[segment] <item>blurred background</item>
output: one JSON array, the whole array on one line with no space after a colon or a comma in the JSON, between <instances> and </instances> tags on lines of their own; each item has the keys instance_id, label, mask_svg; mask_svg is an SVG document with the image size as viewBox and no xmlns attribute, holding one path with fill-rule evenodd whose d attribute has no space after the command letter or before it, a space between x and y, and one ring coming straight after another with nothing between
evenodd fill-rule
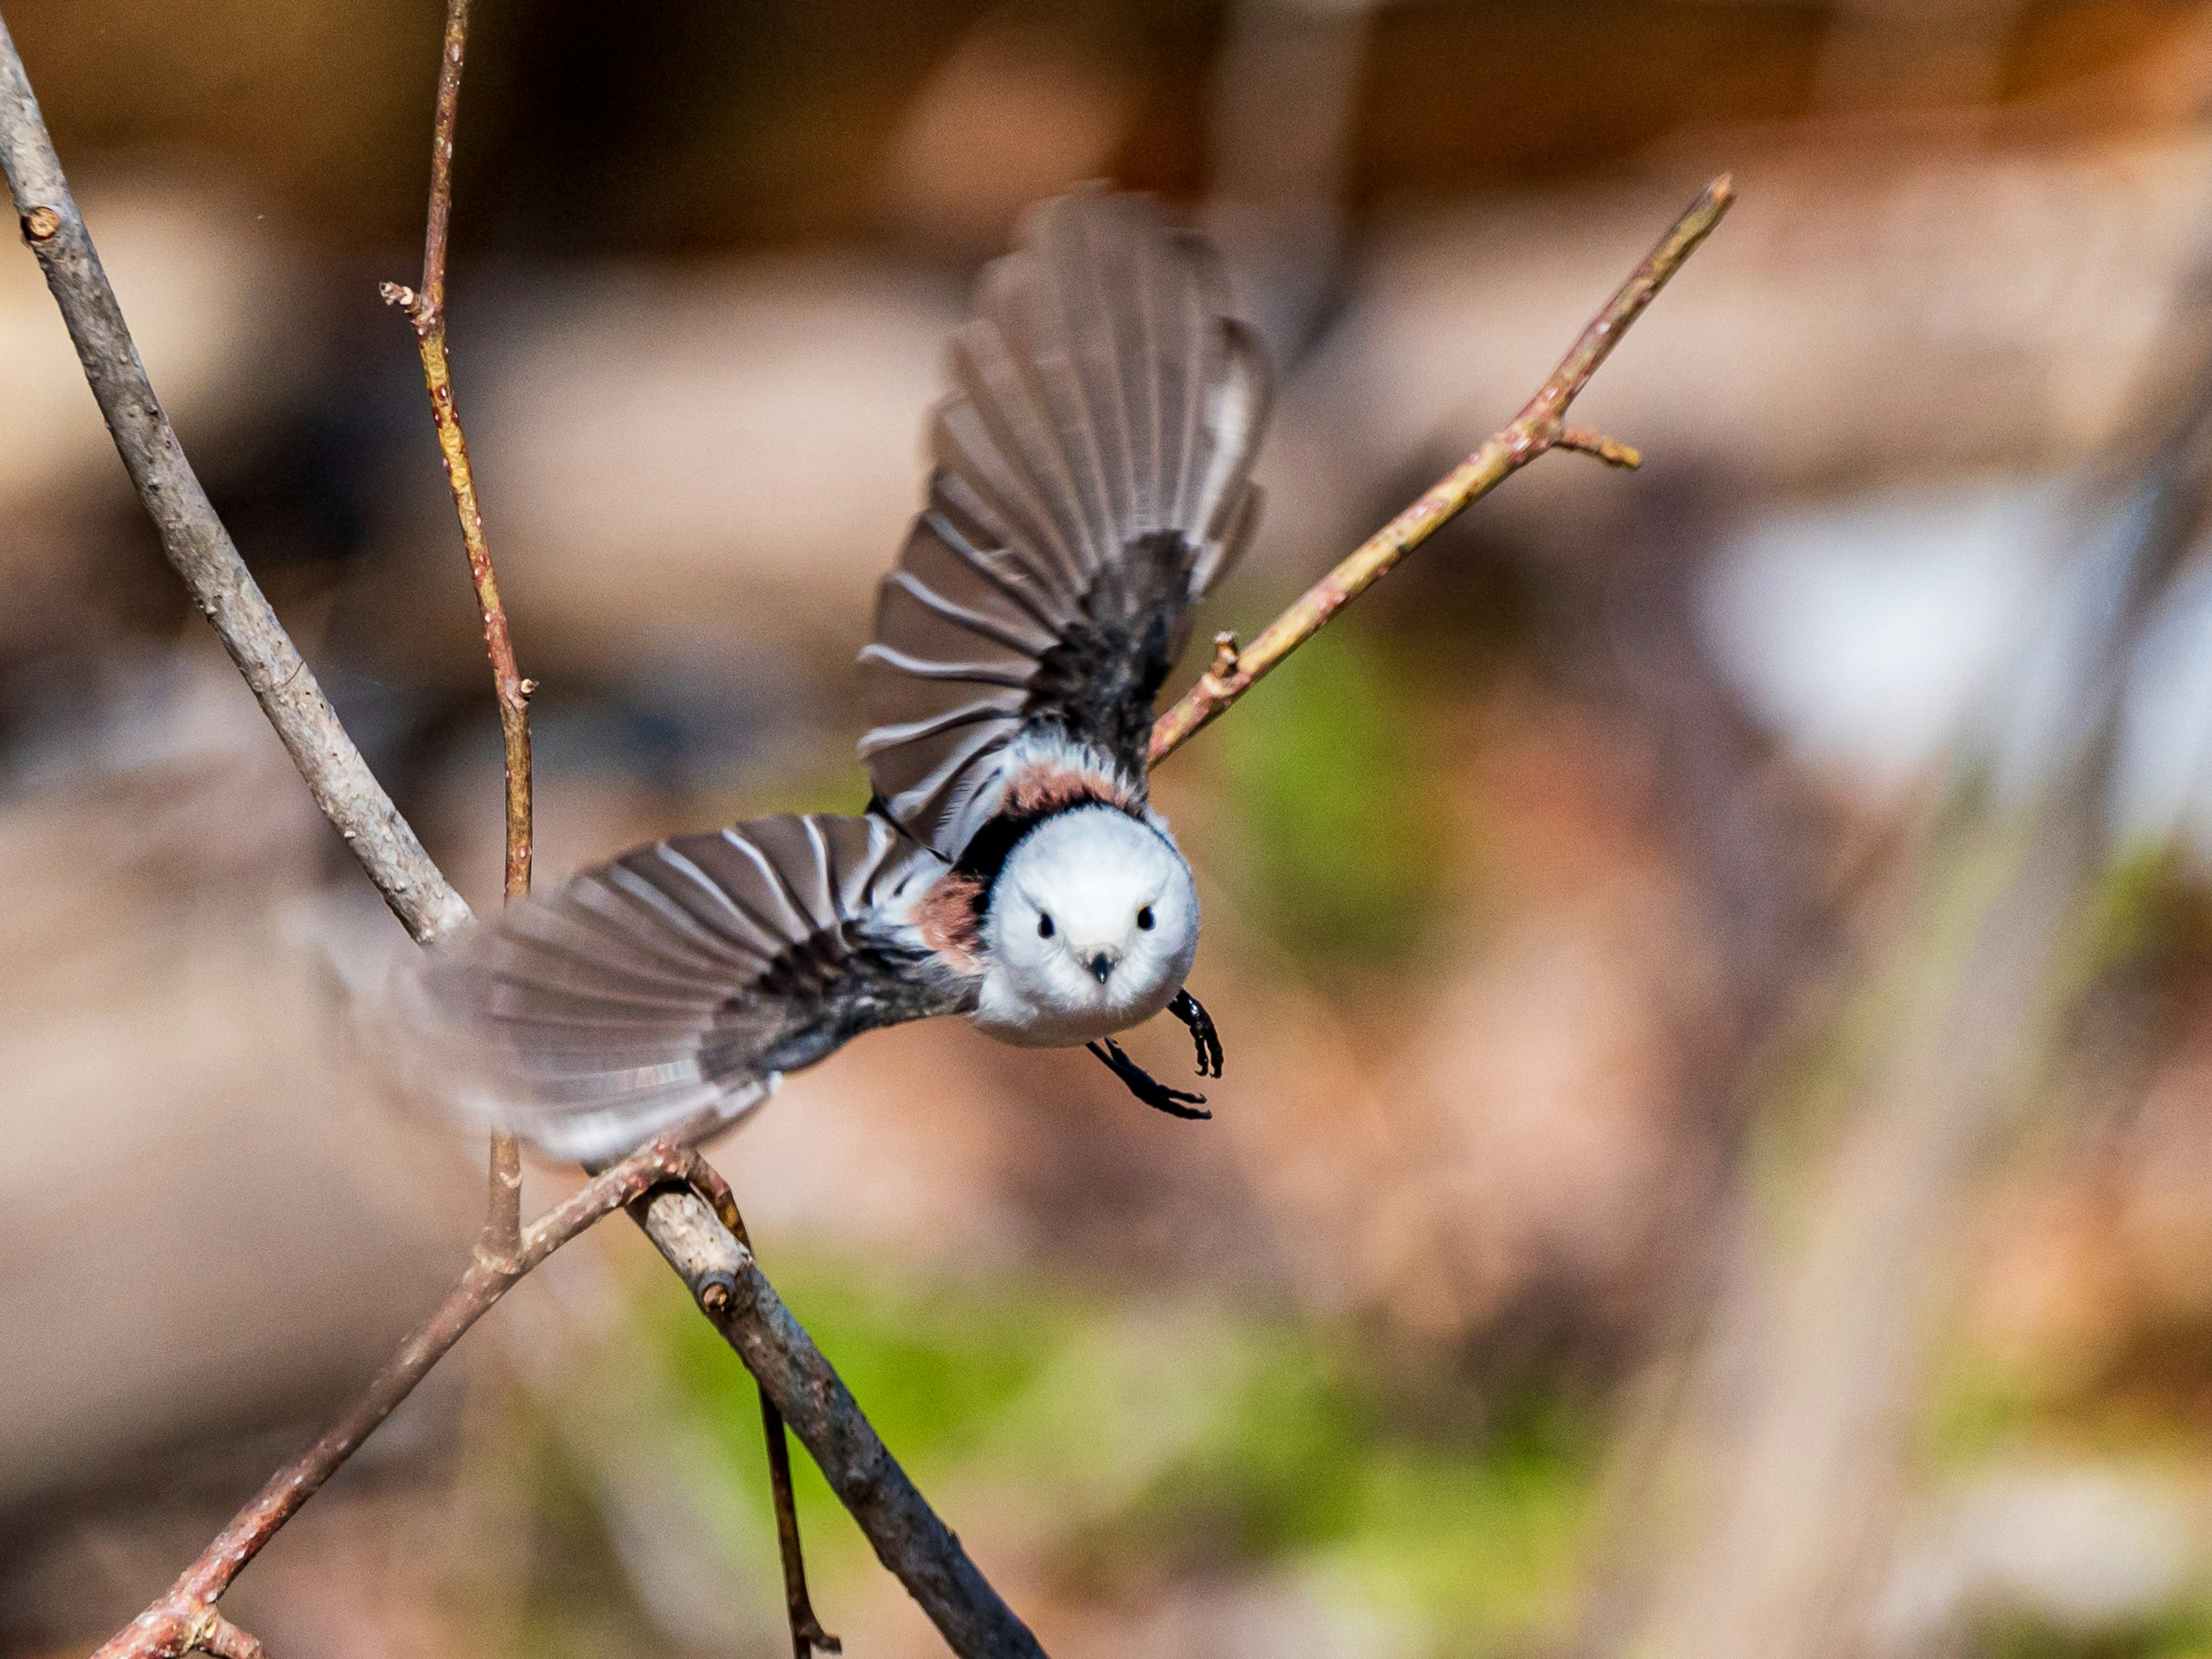
<instances>
[{"instance_id":1,"label":"blurred background","mask_svg":"<svg viewBox=\"0 0 2212 1659\"><path fill-rule=\"evenodd\" d=\"M938 1507L1054 1654L1414 1659L2115 1659L2212 1653L2212 8L2176 0L1311 0L485 4L476 17L461 125L451 322L459 394L536 717L541 879L645 838L766 811L860 806L853 658L921 486L920 437L944 336L1027 202L1091 176L1158 192L1217 239L1282 371L1257 546L1200 629L1256 627L1517 406L1700 183L1732 169L1741 204L1599 375L1579 413L1647 453L1638 475L1554 456L1474 509L1164 770L1158 790L1200 872L1208 927L1196 979L1229 1048L1209 1125L1147 1113L1083 1055L1005 1050L956 1025L870 1036L716 1147L775 1279ZM0 1650L82 1653L131 1616L362 1381L462 1266L480 1211L482 1147L392 1100L351 1008L404 946L158 556L27 252L0 256ZM500 754L480 637L408 330L375 289L416 272L441 10L433 0L8 0L6 12L155 380L238 541L401 805L473 902L497 902ZM631 1228L604 1226L521 1286L244 1577L226 1607L279 1655L765 1656L787 1650L751 1383ZM801 1458L815 1601L855 1659L942 1649ZM1164 1078L1189 1063L1172 1024L1134 1040Z\"/></svg>"}]
</instances>

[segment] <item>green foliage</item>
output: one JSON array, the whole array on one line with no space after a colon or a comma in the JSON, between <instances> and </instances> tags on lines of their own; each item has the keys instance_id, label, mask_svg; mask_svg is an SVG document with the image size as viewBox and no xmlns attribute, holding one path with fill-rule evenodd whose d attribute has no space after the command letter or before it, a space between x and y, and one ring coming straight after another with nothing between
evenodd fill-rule
<instances>
[{"instance_id":1,"label":"green foliage","mask_svg":"<svg viewBox=\"0 0 2212 1659\"><path fill-rule=\"evenodd\" d=\"M643 1608L639 1608L592 1489L592 1477L574 1460L555 1425L539 1413L525 1409L527 1434L520 1443L528 1495L530 1581L518 1601L518 1622L508 1632L512 1652L540 1659L653 1659L668 1650ZM481 1633L487 1644L496 1639L500 1627Z\"/></svg>"},{"instance_id":2,"label":"green foliage","mask_svg":"<svg viewBox=\"0 0 2212 1659\"><path fill-rule=\"evenodd\" d=\"M1437 826L1450 820L1437 808L1437 789L1420 764L1420 700L1384 647L1352 628L1339 625L1297 652L1216 727L1237 834L1237 854L1227 868L1245 903L1288 948L1331 963L1376 964L1401 957L1419 941L1423 920L1432 912L1448 850L1437 844Z\"/></svg>"},{"instance_id":3,"label":"green foliage","mask_svg":"<svg viewBox=\"0 0 2212 1659\"><path fill-rule=\"evenodd\" d=\"M2144 964L2170 973L2190 971L2212 957L2212 900L2200 875L2180 852L2167 843L2136 847L2112 860L2093 892L2087 970L2094 973L2131 963Z\"/></svg>"},{"instance_id":4,"label":"green foliage","mask_svg":"<svg viewBox=\"0 0 2212 1659\"><path fill-rule=\"evenodd\" d=\"M1072 1316L1038 1295L1010 1286L986 1297L960 1287L932 1287L778 1253L775 1260L777 1290L833 1363L892 1452L924 1487L974 1455L1011 1403L1029 1390L1068 1335ZM714 1329L686 1305L666 1311L655 1328L673 1376L723 1443L742 1483L741 1498L771 1527L767 1468L755 1385ZM865 1541L805 1453L793 1443L794 1486L811 1561L834 1572L865 1571L873 1562Z\"/></svg>"},{"instance_id":5,"label":"green foliage","mask_svg":"<svg viewBox=\"0 0 2212 1659\"><path fill-rule=\"evenodd\" d=\"M2093 1630L2069 1629L2043 1620L2016 1615L1990 1623L1975 1632L1966 1649L1978 1659L2193 1659L2212 1650L2212 1607L2192 1605L2159 1619Z\"/></svg>"},{"instance_id":6,"label":"green foliage","mask_svg":"<svg viewBox=\"0 0 2212 1659\"><path fill-rule=\"evenodd\" d=\"M1267 1570L1316 1575L1378 1609L1479 1651L1535 1630L1559 1631L1569 1614L1595 1478L1597 1437L1558 1410L1532 1409L1485 1433L1440 1431L1334 1364L1331 1334L1296 1319L1197 1301L1133 1308L1034 1283L922 1286L777 1251L775 1276L793 1310L831 1356L893 1451L936 1500L955 1508L980 1488L1041 1517L1066 1591L1109 1601L1168 1574ZM766 1516L765 1469L752 1383L702 1320L680 1308L655 1328L689 1398L728 1447L748 1488L744 1500ZM824 1582L874 1569L863 1542L802 1453L793 1457L811 1556Z\"/></svg>"}]
</instances>

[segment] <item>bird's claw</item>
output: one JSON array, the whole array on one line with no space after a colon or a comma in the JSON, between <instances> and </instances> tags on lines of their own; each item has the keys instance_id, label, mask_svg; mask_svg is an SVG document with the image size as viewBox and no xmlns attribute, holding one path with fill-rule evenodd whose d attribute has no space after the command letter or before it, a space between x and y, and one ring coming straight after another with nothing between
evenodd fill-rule
<instances>
[{"instance_id":1,"label":"bird's claw","mask_svg":"<svg viewBox=\"0 0 2212 1659\"><path fill-rule=\"evenodd\" d=\"M1133 1061L1111 1037L1086 1044L1091 1053L1109 1067L1140 1102L1170 1115L1187 1120L1210 1120L1212 1112L1193 1109L1205 1104L1205 1097L1173 1089L1158 1082Z\"/></svg>"},{"instance_id":2,"label":"bird's claw","mask_svg":"<svg viewBox=\"0 0 2212 1659\"><path fill-rule=\"evenodd\" d=\"M1196 1048L1198 1076L1221 1078L1224 1055L1218 1032L1211 1016L1186 988L1179 992L1168 1006L1167 1012L1186 1025L1192 1036Z\"/></svg>"}]
</instances>

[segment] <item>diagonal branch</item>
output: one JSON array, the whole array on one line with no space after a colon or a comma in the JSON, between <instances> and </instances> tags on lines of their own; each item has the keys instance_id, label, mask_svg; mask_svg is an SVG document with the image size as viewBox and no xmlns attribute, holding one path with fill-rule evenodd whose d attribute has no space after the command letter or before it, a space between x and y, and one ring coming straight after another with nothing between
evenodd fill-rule
<instances>
[{"instance_id":1,"label":"diagonal branch","mask_svg":"<svg viewBox=\"0 0 2212 1659\"><path fill-rule=\"evenodd\" d=\"M764 1401L771 1401L862 1528L879 1559L927 1613L954 1652L966 1659L1045 1659L1036 1638L994 1590L882 1442L844 1385L785 1306L755 1261L726 1182L702 1159L693 1189L656 1199L653 1241L691 1289L700 1307L758 1380Z\"/></svg>"},{"instance_id":2,"label":"diagonal branch","mask_svg":"<svg viewBox=\"0 0 2212 1659\"><path fill-rule=\"evenodd\" d=\"M0 157L27 239L36 253L117 447L169 556L247 680L315 799L410 934L424 942L467 921L471 913L369 770L209 503L154 392L62 171L18 52L0 18ZM629 1212L671 1261L744 1261L742 1307L716 1322L893 1570L965 1659L1042 1652L886 1451L831 1369L721 1222L675 1193L632 1203ZM213 1614L213 1598L491 1303L506 1265L482 1259L331 1434L276 1476L171 1591L100 1650L104 1659L172 1658L192 1647L247 1655L252 1640ZM738 1278L686 1277L705 1308ZM184 1611L196 1586L207 1598L199 1614Z\"/></svg>"},{"instance_id":3,"label":"diagonal branch","mask_svg":"<svg viewBox=\"0 0 2212 1659\"><path fill-rule=\"evenodd\" d=\"M20 222L64 318L87 378L126 470L158 530L165 553L209 619L300 770L320 810L343 837L393 911L418 941L434 937L465 921L469 912L371 772L217 518L156 398L68 185L14 43L0 19L0 155Z\"/></svg>"},{"instance_id":4,"label":"diagonal branch","mask_svg":"<svg viewBox=\"0 0 2212 1659\"><path fill-rule=\"evenodd\" d=\"M1725 173L1711 182L1587 327L1551 375L1516 417L1316 584L1241 652L1224 635L1213 665L1154 724L1149 760L1155 766L1200 730L1349 604L1458 514L1550 448L1563 447L1591 453L1616 466L1639 465L1638 452L1602 434L1563 425L1566 410L1634 320L1716 226L1735 198L1731 179Z\"/></svg>"},{"instance_id":5,"label":"diagonal branch","mask_svg":"<svg viewBox=\"0 0 2212 1659\"><path fill-rule=\"evenodd\" d=\"M338 1425L272 1480L167 1594L101 1650L101 1659L172 1658L193 1648L251 1659L259 1644L220 1619L214 1604L239 1571L504 1291L556 1248L616 1206L628 1207L758 1382L765 1399L799 1436L877 1551L963 1659L1041 1659L1042 1650L885 1449L834 1370L789 1314L738 1237L726 1189L704 1161L684 1155L680 1174L670 1174L681 1138L670 1138L614 1166L525 1231L514 1255L483 1248L438 1312L413 1335ZM36 253L115 443L168 555L262 705L318 804L411 935L424 942L469 920L469 911L368 769L209 503L154 392L74 200L4 21L0 21L0 155L26 240ZM1284 614L1240 657L1225 635L1213 668L1154 728L1152 758L1163 759L1444 522L1549 447L1586 448L1620 465L1634 453L1607 438L1562 428L1564 412L1625 329L1717 221L1731 197L1726 178L1715 181L1600 316L1522 414ZM450 0L447 59L442 64L425 283L432 323L441 322L444 250L450 223L450 161L466 0ZM479 588L505 715L521 709L528 690L493 637L497 594L483 538L458 421L440 419L440 434ZM441 330L423 356L434 412L453 410ZM522 824L522 868L527 872L527 773L509 751L509 825ZM423 337L422 295L401 295Z\"/></svg>"},{"instance_id":6,"label":"diagonal branch","mask_svg":"<svg viewBox=\"0 0 2212 1659\"><path fill-rule=\"evenodd\" d=\"M663 1138L606 1170L521 1232L514 1255L503 1258L481 1249L441 1306L406 1339L351 1408L317 1441L274 1474L165 1594L100 1649L94 1659L148 1659L149 1656L178 1656L198 1647L214 1652L210 1635L220 1624L215 1606L241 1571L386 1418L463 1334L514 1285L560 1248L603 1218L672 1184L700 1182L703 1160L672 1138Z\"/></svg>"}]
</instances>

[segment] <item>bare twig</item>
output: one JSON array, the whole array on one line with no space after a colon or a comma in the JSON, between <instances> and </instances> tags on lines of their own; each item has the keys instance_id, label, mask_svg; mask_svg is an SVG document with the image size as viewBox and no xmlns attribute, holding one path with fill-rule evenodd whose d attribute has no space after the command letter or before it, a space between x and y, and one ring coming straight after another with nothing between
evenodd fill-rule
<instances>
[{"instance_id":1,"label":"bare twig","mask_svg":"<svg viewBox=\"0 0 2212 1659\"><path fill-rule=\"evenodd\" d=\"M830 1364L789 1313L735 1233L726 1186L701 1183L714 1207L696 1192L665 1193L651 1201L653 1241L691 1288L696 1302L744 1362L864 1530L878 1558L922 1607L954 1651L967 1659L1043 1659L1036 1638L1001 1601L883 1443Z\"/></svg>"},{"instance_id":2,"label":"bare twig","mask_svg":"<svg viewBox=\"0 0 2212 1659\"><path fill-rule=\"evenodd\" d=\"M1590 454L1612 465L1626 470L1634 470L1641 465L1642 457L1640 451L1600 433L1580 428L1563 427L1553 441L1553 447Z\"/></svg>"},{"instance_id":3,"label":"bare twig","mask_svg":"<svg viewBox=\"0 0 2212 1659\"><path fill-rule=\"evenodd\" d=\"M483 1248L446 1302L406 1343L338 1425L273 1479L163 1596L101 1650L101 1659L179 1655L194 1648L252 1659L259 1644L219 1617L214 1603L240 1570L482 1314L547 1254L617 1206L628 1207L761 1385L764 1403L797 1433L874 1547L963 1659L1026 1659L1042 1652L893 1459L826 1360L784 1307L740 1239L726 1186L675 1137L656 1143L602 1175L516 1237L514 1253ZM208 502L155 397L69 188L12 40L0 21L0 155L26 238L36 252L116 445L171 557L283 740L313 796L414 938L426 941L468 920L469 911L371 774ZM1212 672L1154 728L1154 759L1170 752L1448 519L1547 447L1566 444L1629 465L1634 453L1610 440L1561 428L1564 411L1624 329L1718 219L1730 196L1718 179L1595 321L1521 416L1334 572L1242 653L1224 637ZM453 1L442 72L423 294L392 295L414 319L499 682L503 732L514 738L531 688L514 672L453 397L441 328L444 249L449 230L451 141L465 23L465 4ZM528 860L527 754L508 749L509 891ZM795 1626L804 1607L803 1581L791 1598Z\"/></svg>"},{"instance_id":4,"label":"bare twig","mask_svg":"<svg viewBox=\"0 0 2212 1659\"><path fill-rule=\"evenodd\" d=\"M343 836L376 888L416 940L427 941L470 920L470 911L382 790L253 580L199 485L155 395L73 198L14 43L0 20L0 155L26 236L37 253L114 441L170 556L278 731L319 807ZM1033 1640L888 1455L832 1370L770 1291L752 1302L775 1308L775 1319L749 1318L745 1342L720 1327L890 1565L966 1659L1038 1651ZM167 1595L100 1650L104 1659L173 1655L222 1640L242 1655L252 1639L210 1616L213 1597L341 1463L491 1300L471 1301L535 1265L526 1247L510 1261L482 1250L453 1294L328 1436L276 1477ZM710 1213L702 1224L672 1198L631 1210L669 1259L699 1249L731 1257L741 1249ZM727 1297L732 1281L691 1283L695 1297ZM767 1285L744 1251L748 1288Z\"/></svg>"},{"instance_id":5,"label":"bare twig","mask_svg":"<svg viewBox=\"0 0 2212 1659\"><path fill-rule=\"evenodd\" d=\"M520 1206L523 1170L520 1144L514 1136L495 1131L489 1138L487 1214L477 1249L496 1260L512 1259L519 1249L521 1231Z\"/></svg>"},{"instance_id":6,"label":"bare twig","mask_svg":"<svg viewBox=\"0 0 2212 1659\"><path fill-rule=\"evenodd\" d=\"M165 553L212 624L305 779L319 807L346 841L387 902L418 940L432 938L465 920L468 911L371 772L246 567L206 496L152 388L66 180L14 44L0 20L0 156L19 219L67 324L87 379L127 471L160 535Z\"/></svg>"},{"instance_id":7,"label":"bare twig","mask_svg":"<svg viewBox=\"0 0 2212 1659\"><path fill-rule=\"evenodd\" d=\"M760 1388L760 1402L783 1573L787 1619L795 1659L811 1659L816 1649L832 1655L842 1654L841 1639L824 1630L812 1607L806 1581L790 1465L786 1423L763 1382ZM702 1188L714 1201L722 1224L746 1251L753 1249L750 1237L726 1185L713 1174Z\"/></svg>"},{"instance_id":8,"label":"bare twig","mask_svg":"<svg viewBox=\"0 0 2212 1659\"><path fill-rule=\"evenodd\" d=\"M348 1413L315 1443L274 1474L164 1595L101 1649L95 1659L167 1659L209 1644L216 1604L240 1571L404 1399L454 1343L520 1279L595 1222L669 1184L700 1182L704 1160L672 1138L663 1138L606 1170L522 1231L514 1258L501 1262L480 1251L436 1311L408 1337Z\"/></svg>"},{"instance_id":9,"label":"bare twig","mask_svg":"<svg viewBox=\"0 0 2212 1659\"><path fill-rule=\"evenodd\" d=\"M505 892L511 899L528 892L532 851L531 748L527 704L533 684L520 675L495 573L455 396L447 346L445 299L447 254L450 234L454 139L468 27L468 0L448 0L434 118L431 187L425 238L423 274L420 290L386 282L380 289L386 301L404 307L416 332L436 430L478 599L496 690L505 757L506 848Z\"/></svg>"},{"instance_id":10,"label":"bare twig","mask_svg":"<svg viewBox=\"0 0 2212 1659\"><path fill-rule=\"evenodd\" d=\"M205 1628L195 1645L221 1659L265 1659L265 1651L260 1641L210 1610Z\"/></svg>"},{"instance_id":11,"label":"bare twig","mask_svg":"<svg viewBox=\"0 0 2212 1659\"><path fill-rule=\"evenodd\" d=\"M1641 463L1638 451L1602 434L1563 426L1565 411L1631 325L1711 230L1734 201L1731 179L1723 174L1711 183L1588 326L1547 381L1516 416L1322 579L1238 653L1226 674L1210 669L1154 724L1150 747L1150 761L1156 765L1210 722L1356 598L1462 510L1547 450L1559 447L1591 453L1615 465L1632 467Z\"/></svg>"},{"instance_id":12,"label":"bare twig","mask_svg":"<svg viewBox=\"0 0 2212 1659\"><path fill-rule=\"evenodd\" d=\"M521 678L488 544L447 355L444 301L447 256L450 238L454 143L468 27L468 0L449 0L442 44L434 124L431 182L426 218L422 285L419 293L387 282L380 289L386 301L404 305L415 328L434 420L477 599L494 679L504 750L505 849L503 892L509 901L527 895L531 884L533 842L531 738L527 701L534 684ZM520 1242L522 1165L520 1145L513 1136L495 1131L489 1142L488 1212L480 1249L496 1256L512 1255Z\"/></svg>"},{"instance_id":13,"label":"bare twig","mask_svg":"<svg viewBox=\"0 0 2212 1659\"><path fill-rule=\"evenodd\" d=\"M448 0L434 119L432 173L420 289L386 282L380 290L386 301L404 307L415 329L437 434L477 597L495 682L504 749L506 854L503 890L510 901L527 895L531 881L533 842L531 738L527 705L535 684L521 677L497 583L451 372L446 321L446 268L450 241L455 137L469 28L469 0ZM795 1659L810 1659L815 1649L838 1654L842 1644L821 1627L808 1596L783 1419L764 1390L760 1401ZM512 1253L519 1241L521 1157L515 1138L495 1132L489 1146L489 1206L480 1251L496 1257Z\"/></svg>"},{"instance_id":14,"label":"bare twig","mask_svg":"<svg viewBox=\"0 0 2212 1659\"><path fill-rule=\"evenodd\" d=\"M842 1652L841 1639L823 1629L811 1605L799 1534L785 1421L763 1388L759 1395L783 1572L787 1619L796 1659L809 1659L816 1649L836 1656ZM732 1230L746 1243L741 1231Z\"/></svg>"}]
</instances>

